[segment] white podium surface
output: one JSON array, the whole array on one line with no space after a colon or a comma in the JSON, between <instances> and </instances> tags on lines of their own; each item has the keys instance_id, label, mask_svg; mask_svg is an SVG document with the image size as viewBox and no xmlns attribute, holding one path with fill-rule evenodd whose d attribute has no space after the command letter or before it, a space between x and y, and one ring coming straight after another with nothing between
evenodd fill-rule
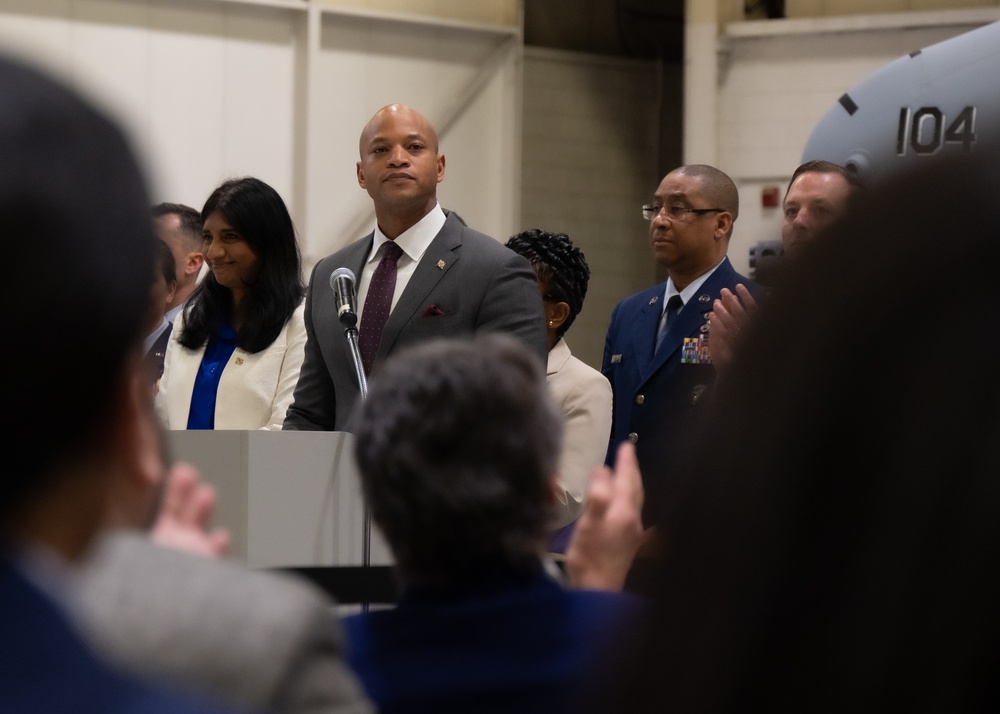
<instances>
[{"instance_id":1,"label":"white podium surface","mask_svg":"<svg viewBox=\"0 0 1000 714\"><path fill-rule=\"evenodd\" d=\"M252 567L290 567L363 564L364 512L360 484L352 449L353 436L344 432L193 431L170 431L169 436L172 457L198 466L203 480L217 487L217 502L214 524L227 528L232 536L232 557ZM391 565L393 557L374 523L371 527L371 565Z\"/></svg>"}]
</instances>

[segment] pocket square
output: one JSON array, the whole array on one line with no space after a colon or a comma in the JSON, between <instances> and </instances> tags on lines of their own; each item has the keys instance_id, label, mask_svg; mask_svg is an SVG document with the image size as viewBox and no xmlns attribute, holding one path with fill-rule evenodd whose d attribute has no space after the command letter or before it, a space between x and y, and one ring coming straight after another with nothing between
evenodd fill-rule
<instances>
[{"instance_id":1,"label":"pocket square","mask_svg":"<svg viewBox=\"0 0 1000 714\"><path fill-rule=\"evenodd\" d=\"M437 305L433 304L429 304L423 313L421 317L431 317L445 314Z\"/></svg>"}]
</instances>

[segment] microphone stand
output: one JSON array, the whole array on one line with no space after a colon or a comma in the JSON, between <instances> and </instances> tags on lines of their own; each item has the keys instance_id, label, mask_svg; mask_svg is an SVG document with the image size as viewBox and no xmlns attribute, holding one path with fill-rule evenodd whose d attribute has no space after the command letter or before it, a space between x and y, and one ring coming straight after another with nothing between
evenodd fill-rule
<instances>
[{"instance_id":1,"label":"microphone stand","mask_svg":"<svg viewBox=\"0 0 1000 714\"><path fill-rule=\"evenodd\" d=\"M348 341L358 383L361 399L366 400L368 391L367 379L365 374L359 347L359 334L356 325L357 318L353 313L345 312L340 315L340 319L345 328L345 335ZM371 563L371 509L367 498L362 489L363 509L363 568L369 568ZM362 602L362 611L366 613L369 611L369 602Z\"/></svg>"},{"instance_id":2,"label":"microphone stand","mask_svg":"<svg viewBox=\"0 0 1000 714\"><path fill-rule=\"evenodd\" d=\"M367 398L367 381L362 362L359 346L359 334L357 329L353 324L345 329L345 334L348 340L350 350L360 391L360 396L363 401Z\"/></svg>"}]
</instances>

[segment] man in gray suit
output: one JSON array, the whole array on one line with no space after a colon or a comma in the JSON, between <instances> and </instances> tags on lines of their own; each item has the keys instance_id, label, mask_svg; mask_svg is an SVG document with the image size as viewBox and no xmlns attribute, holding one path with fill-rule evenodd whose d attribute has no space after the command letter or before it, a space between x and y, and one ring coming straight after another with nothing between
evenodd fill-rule
<instances>
[{"instance_id":1,"label":"man in gray suit","mask_svg":"<svg viewBox=\"0 0 1000 714\"><path fill-rule=\"evenodd\" d=\"M377 222L374 232L319 262L313 272L307 295L306 313L307 343L299 380L283 428L293 430L343 430L360 390L349 346L329 286L330 275L338 268L347 267L358 277L361 352L367 373L400 348L435 337L451 337L489 332L506 332L525 340L544 363L546 350L543 310L533 271L527 261L492 238L466 227L455 214L442 210L436 198L436 185L444 179L446 157L438 152L437 134L428 120L410 107L394 104L377 111L361 133L357 180L373 200ZM399 255L387 288L378 265ZM380 311L385 325L378 324Z\"/></svg>"},{"instance_id":2,"label":"man in gray suit","mask_svg":"<svg viewBox=\"0 0 1000 714\"><path fill-rule=\"evenodd\" d=\"M341 626L328 598L314 586L291 575L252 570L214 557L228 549L228 534L209 528L215 492L197 480L197 471L181 463L173 468L165 485L161 454L162 434L149 423L136 428L144 436L144 467L118 477L106 510L104 531L82 568L77 588L79 625L97 651L119 666L253 711L289 714L371 714L373 708L346 664ZM145 528L159 501L160 507L151 535Z\"/></svg>"},{"instance_id":3,"label":"man in gray suit","mask_svg":"<svg viewBox=\"0 0 1000 714\"><path fill-rule=\"evenodd\" d=\"M346 663L340 623L328 599L307 582L269 572L249 570L238 565L158 546L144 533L125 531L101 537L81 580L81 626L98 652L122 667L259 712L279 712L283 714L370 714L373 710Z\"/></svg>"}]
</instances>

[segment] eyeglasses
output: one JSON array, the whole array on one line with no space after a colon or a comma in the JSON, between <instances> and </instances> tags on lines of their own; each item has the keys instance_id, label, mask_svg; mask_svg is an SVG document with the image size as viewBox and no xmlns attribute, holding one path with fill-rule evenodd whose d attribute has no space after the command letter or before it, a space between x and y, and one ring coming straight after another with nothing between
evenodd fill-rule
<instances>
[{"instance_id":1,"label":"eyeglasses","mask_svg":"<svg viewBox=\"0 0 1000 714\"><path fill-rule=\"evenodd\" d=\"M693 209L678 205L663 206L655 205L642 205L642 215L645 220L651 220L661 213L661 211L665 211L669 220L679 222L686 220L688 214L692 214L701 215L716 212L725 212L725 209L717 208L711 208Z\"/></svg>"}]
</instances>

